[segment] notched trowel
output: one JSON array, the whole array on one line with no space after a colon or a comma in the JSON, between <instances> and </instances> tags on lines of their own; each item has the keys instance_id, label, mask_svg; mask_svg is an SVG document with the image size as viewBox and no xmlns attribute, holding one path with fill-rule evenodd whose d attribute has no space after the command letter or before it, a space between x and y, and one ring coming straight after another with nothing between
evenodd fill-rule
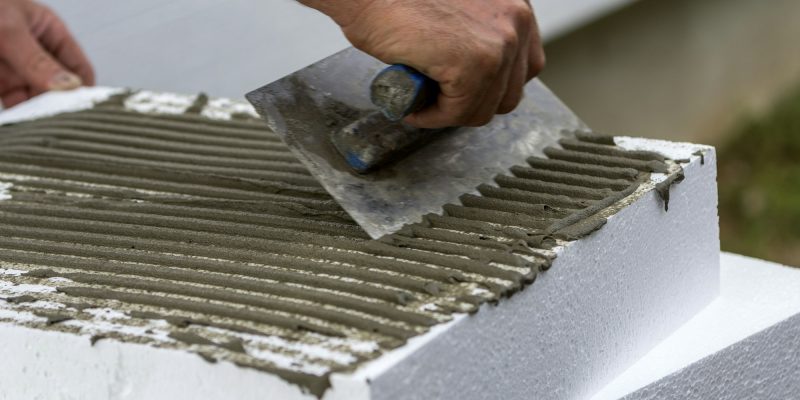
<instances>
[{"instance_id":1,"label":"notched trowel","mask_svg":"<svg viewBox=\"0 0 800 400\"><path fill-rule=\"evenodd\" d=\"M247 94L247 98L264 118L271 129L281 136L290 149L349 214L374 238L395 232L407 224L420 221L426 213L441 213L443 204L458 202L461 195L476 192L477 185L492 184L496 175L506 173L511 166L524 164L529 156L543 156L543 149L576 130L585 129L585 125L537 79L526 85L524 99L513 113L496 117L489 125L478 128L452 128L445 130L419 130L399 122L402 117L428 104L436 95L436 84L412 69L402 66L389 66L353 48L349 48Z\"/></svg>"}]
</instances>

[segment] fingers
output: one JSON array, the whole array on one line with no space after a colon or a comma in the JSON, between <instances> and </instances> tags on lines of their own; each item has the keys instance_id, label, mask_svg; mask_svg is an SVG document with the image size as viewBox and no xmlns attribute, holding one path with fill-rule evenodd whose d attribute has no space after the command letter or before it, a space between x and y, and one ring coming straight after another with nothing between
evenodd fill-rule
<instances>
[{"instance_id":1,"label":"fingers","mask_svg":"<svg viewBox=\"0 0 800 400\"><path fill-rule=\"evenodd\" d=\"M509 89L510 77L514 68L518 44L514 42L512 51L506 53L508 56L504 59L503 64L499 72L489 86L488 92L483 95L475 98L479 102L479 106L471 114L471 116L463 126L481 126L489 123L497 112Z\"/></svg>"},{"instance_id":2,"label":"fingers","mask_svg":"<svg viewBox=\"0 0 800 400\"><path fill-rule=\"evenodd\" d=\"M29 91L26 87L16 87L6 92L0 93L0 101L4 108L9 108L21 103L27 100L31 97L31 93Z\"/></svg>"},{"instance_id":3,"label":"fingers","mask_svg":"<svg viewBox=\"0 0 800 400\"><path fill-rule=\"evenodd\" d=\"M6 63L0 60L0 93L10 90L12 88L26 86L25 80L20 76Z\"/></svg>"},{"instance_id":4,"label":"fingers","mask_svg":"<svg viewBox=\"0 0 800 400\"><path fill-rule=\"evenodd\" d=\"M520 32L521 36L520 45L513 65L513 69L510 74L506 92L496 111L497 114L505 114L514 110L520 102L523 96L525 83L528 81L529 59L531 36L533 21L533 16L532 11L520 25Z\"/></svg>"},{"instance_id":5,"label":"fingers","mask_svg":"<svg viewBox=\"0 0 800 400\"><path fill-rule=\"evenodd\" d=\"M95 74L92 66L89 60L75 39L61 19L48 9L46 11L48 20L43 30L38 36L40 42L45 49L55 56L60 63L70 71L78 75L84 85L90 86L95 84Z\"/></svg>"},{"instance_id":6,"label":"fingers","mask_svg":"<svg viewBox=\"0 0 800 400\"><path fill-rule=\"evenodd\" d=\"M405 118L404 122L421 128L443 128L453 126L481 126L489 122L496 113L500 103L503 99L506 92L513 64L516 60L506 54L487 56L482 60L483 64L475 64L473 68L464 73L465 78L458 78L451 81L440 81L440 94L434 104Z\"/></svg>"},{"instance_id":7,"label":"fingers","mask_svg":"<svg viewBox=\"0 0 800 400\"><path fill-rule=\"evenodd\" d=\"M491 121L494 115L511 112L520 102L523 96L525 83L538 73L543 66L543 54L534 16L528 2L520 0L499 13L494 14L495 19L500 19L508 22L491 25L494 30L487 36L495 38L489 44L481 49L471 48L471 53L464 55L459 63L454 63L454 69L463 68L460 72L455 74L459 78L450 80L436 79L440 82L441 93L435 104L406 118L405 122L418 127L427 128L438 128L452 126L481 126Z\"/></svg>"},{"instance_id":8,"label":"fingers","mask_svg":"<svg viewBox=\"0 0 800 400\"><path fill-rule=\"evenodd\" d=\"M82 83L81 78L70 72L49 54L40 44L26 26L22 25L20 28L7 31L4 40L0 42L0 54L4 54L4 61L19 75L24 79L35 94L50 90L64 90L79 87Z\"/></svg>"},{"instance_id":9,"label":"fingers","mask_svg":"<svg viewBox=\"0 0 800 400\"><path fill-rule=\"evenodd\" d=\"M527 81L528 65L528 51L521 51L514 63L513 69L510 75L506 91L502 100L499 104L496 110L496 114L507 114L514 110L523 98L524 86Z\"/></svg>"},{"instance_id":10,"label":"fingers","mask_svg":"<svg viewBox=\"0 0 800 400\"><path fill-rule=\"evenodd\" d=\"M441 128L453 126L481 126L491 121L505 95L519 48L519 43L515 32L503 32L498 44L485 47L482 52L472 53L473 59L461 61L468 68L456 74L454 79L439 81L441 92L435 104L407 117L405 122L414 126L425 128Z\"/></svg>"},{"instance_id":11,"label":"fingers","mask_svg":"<svg viewBox=\"0 0 800 400\"><path fill-rule=\"evenodd\" d=\"M3 4L2 15L6 18L0 19L0 79L0 100L4 107L10 107L48 90L63 90L77 88L83 83L94 84L94 72L86 57L63 23L50 9L35 2L22 1Z\"/></svg>"},{"instance_id":12,"label":"fingers","mask_svg":"<svg viewBox=\"0 0 800 400\"><path fill-rule=\"evenodd\" d=\"M455 126L465 126L467 121L471 115L471 111L477 107L472 96L472 91L465 94L453 96L443 86L440 93L435 103L422 110L407 116L404 120L405 123L421 128L437 129Z\"/></svg>"},{"instance_id":13,"label":"fingers","mask_svg":"<svg viewBox=\"0 0 800 400\"><path fill-rule=\"evenodd\" d=\"M440 92L434 104L405 118L405 122L421 128L439 128L453 126L477 126L486 124L498 113L511 112L523 97L525 82L543 67L543 56L532 8L527 0L420 0L403 2L373 1L342 27L346 37L358 48L387 63L403 63L417 69L439 83Z\"/></svg>"},{"instance_id":14,"label":"fingers","mask_svg":"<svg viewBox=\"0 0 800 400\"><path fill-rule=\"evenodd\" d=\"M499 97L494 93L505 88L498 89L498 83L497 75L507 68L508 60L504 59L505 55L499 50L498 46L484 46L481 52L460 52L459 57L474 57L470 59L463 59L447 72L434 75L439 77L440 92L435 103L428 107L405 118L403 122L422 128L429 128L434 129L455 126L468 126L475 125L476 115L485 113L486 104Z\"/></svg>"},{"instance_id":15,"label":"fingers","mask_svg":"<svg viewBox=\"0 0 800 400\"><path fill-rule=\"evenodd\" d=\"M9 108L30 98L27 83L4 62L0 60L0 103L5 108Z\"/></svg>"},{"instance_id":16,"label":"fingers","mask_svg":"<svg viewBox=\"0 0 800 400\"><path fill-rule=\"evenodd\" d=\"M546 61L546 57L543 49L543 45L537 22L534 15L532 30L530 32L529 50L528 57L528 68L526 82L529 81L540 74L545 67Z\"/></svg>"}]
</instances>

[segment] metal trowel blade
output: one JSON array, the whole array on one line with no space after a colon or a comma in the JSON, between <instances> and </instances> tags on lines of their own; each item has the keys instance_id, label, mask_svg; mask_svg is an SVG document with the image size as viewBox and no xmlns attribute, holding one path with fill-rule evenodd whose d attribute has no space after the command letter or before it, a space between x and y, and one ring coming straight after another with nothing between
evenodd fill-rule
<instances>
[{"instance_id":1,"label":"metal trowel blade","mask_svg":"<svg viewBox=\"0 0 800 400\"><path fill-rule=\"evenodd\" d=\"M480 184L492 184L496 175L506 173L513 165L523 165L529 156L543 156L543 149L576 130L587 129L581 120L538 80L531 81L525 88L525 97L514 112L496 117L488 125L477 128L458 128L436 133L435 137L403 158L367 174L358 174L351 169L330 141L331 134L376 111L370 101L369 81L387 65L358 50L349 48L251 92L246 96L274 132L280 135L290 149L329 193L371 237L376 238L395 232L407 224L421 221L423 216L430 213L441 214L443 204L459 203L459 197L467 193L476 193Z\"/></svg>"}]
</instances>

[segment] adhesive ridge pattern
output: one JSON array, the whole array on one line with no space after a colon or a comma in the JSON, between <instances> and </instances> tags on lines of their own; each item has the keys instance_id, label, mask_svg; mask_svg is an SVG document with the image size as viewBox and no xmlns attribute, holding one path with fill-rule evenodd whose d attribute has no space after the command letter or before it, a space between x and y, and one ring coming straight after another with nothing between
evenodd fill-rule
<instances>
[{"instance_id":1,"label":"adhesive ridge pattern","mask_svg":"<svg viewBox=\"0 0 800 400\"><path fill-rule=\"evenodd\" d=\"M0 285L0 294L9 308L36 316L19 324L92 336L92 341L111 339L193 351L210 362L224 360L276 374L319 396L327 389L329 373L349 371L460 313L475 312L484 302L495 302L533 282L539 272L547 270L556 254L553 247L589 234L604 225L608 209L636 191L652 172L667 172L667 160L655 153L628 151L614 146L613 138L579 133L546 151L548 158L531 158L526 166L518 166L454 204L445 205L442 212L380 240L371 240L314 180L274 134L257 119L211 120L190 112L179 115L154 115L129 111L112 101L88 110L0 127L0 181L11 184L9 200L0 201Z\"/></svg>"}]
</instances>

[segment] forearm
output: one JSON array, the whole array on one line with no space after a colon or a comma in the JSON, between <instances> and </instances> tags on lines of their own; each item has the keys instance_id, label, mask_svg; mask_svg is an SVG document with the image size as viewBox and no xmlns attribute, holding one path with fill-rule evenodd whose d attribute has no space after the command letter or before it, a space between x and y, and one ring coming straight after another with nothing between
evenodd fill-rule
<instances>
[{"instance_id":1,"label":"forearm","mask_svg":"<svg viewBox=\"0 0 800 400\"><path fill-rule=\"evenodd\" d=\"M346 26L373 0L298 0L298 2L319 11L333 19L339 26Z\"/></svg>"}]
</instances>

